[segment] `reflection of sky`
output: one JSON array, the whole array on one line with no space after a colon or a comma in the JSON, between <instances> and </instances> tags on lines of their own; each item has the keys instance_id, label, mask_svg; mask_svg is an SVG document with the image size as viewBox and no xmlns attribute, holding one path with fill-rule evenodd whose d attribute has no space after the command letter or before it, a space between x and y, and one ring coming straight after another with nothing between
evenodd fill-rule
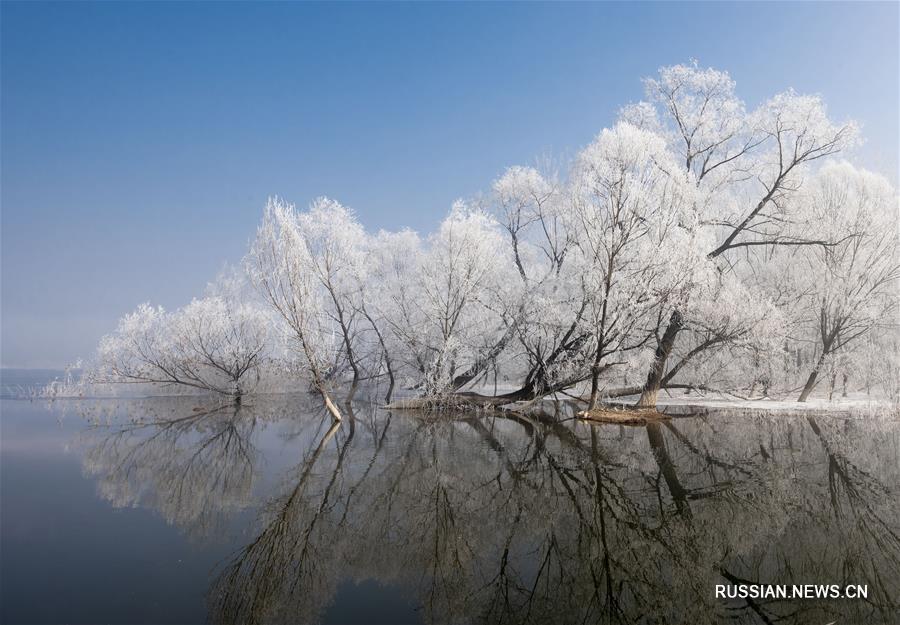
<instances>
[{"instance_id":1,"label":"reflection of sky","mask_svg":"<svg viewBox=\"0 0 900 625\"><path fill-rule=\"evenodd\" d=\"M613 119L618 107L641 96L640 79L660 66L690 59L730 70L750 105L784 88L823 93L836 117L861 120L868 141L859 154L863 163L896 171L898 124L898 3L855 3L487 5L149 4L4 4L2 24L2 364L9 366L58 366L91 353L97 340L125 312L146 299L170 307L186 303L228 261L237 262L254 230L267 194L279 194L302 205L321 193L331 195L356 209L367 227L431 229L456 198L483 190L504 167L548 154L569 155Z\"/></svg>"},{"instance_id":2,"label":"reflection of sky","mask_svg":"<svg viewBox=\"0 0 900 625\"><path fill-rule=\"evenodd\" d=\"M0 448L3 454L24 453L32 457L41 457L45 458L59 456L61 452L68 452L70 442L81 424L79 419L60 419L54 422L48 419L47 411L43 402L33 403L27 401L0 399Z\"/></svg>"},{"instance_id":3,"label":"reflection of sky","mask_svg":"<svg viewBox=\"0 0 900 625\"><path fill-rule=\"evenodd\" d=\"M133 622L136 614L150 622L166 623L176 613L185 621L203 622L205 617L204 593L210 560L228 554L222 546L191 554L176 528L164 526L153 511L134 507L112 511L107 502L97 496L94 482L83 478L78 454L60 452L83 424L73 418L61 426L37 403L2 401L2 448L0 477L2 497L0 515L3 592L2 622L13 622ZM154 588L152 593L140 592L145 588Z\"/></svg>"}]
</instances>

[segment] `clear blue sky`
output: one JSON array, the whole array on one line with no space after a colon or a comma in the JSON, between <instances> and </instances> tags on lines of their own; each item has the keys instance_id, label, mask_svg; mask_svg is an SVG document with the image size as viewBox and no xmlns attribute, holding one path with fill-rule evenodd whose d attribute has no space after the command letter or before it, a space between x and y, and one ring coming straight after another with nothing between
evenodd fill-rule
<instances>
[{"instance_id":1,"label":"clear blue sky","mask_svg":"<svg viewBox=\"0 0 900 625\"><path fill-rule=\"evenodd\" d=\"M868 141L854 158L895 178L898 160L898 3L596 4L465 4L113 3L19 4L2 2L2 362L3 366L52 367L92 353L99 336L113 328L117 318L144 300L175 308L199 293L226 261L238 262L256 226L267 195L278 194L303 206L318 195L330 195L355 209L367 227L432 229L455 199L482 191L508 164L531 163L542 155L569 156L613 120L619 106L642 97L641 77L690 58L730 72L750 106L787 87L824 95L835 117L859 119Z\"/></svg>"}]
</instances>

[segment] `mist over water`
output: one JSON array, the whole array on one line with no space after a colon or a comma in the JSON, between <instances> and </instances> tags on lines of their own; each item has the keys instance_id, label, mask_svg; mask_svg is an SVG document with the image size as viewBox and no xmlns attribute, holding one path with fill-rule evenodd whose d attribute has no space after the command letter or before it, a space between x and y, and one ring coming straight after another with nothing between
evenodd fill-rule
<instances>
[{"instance_id":1,"label":"mist over water","mask_svg":"<svg viewBox=\"0 0 900 625\"><path fill-rule=\"evenodd\" d=\"M39 391L55 380L62 380L65 376L65 371L54 369L28 369L0 368L0 398L11 399L22 398L30 390Z\"/></svg>"},{"instance_id":2,"label":"mist over water","mask_svg":"<svg viewBox=\"0 0 900 625\"><path fill-rule=\"evenodd\" d=\"M571 406L551 404L529 415L440 414L384 410L363 401L337 426L310 395L248 397L240 408L194 397L36 402L2 399L2 622L423 623L544 623L685 622L887 623L897 616L900 572L900 423L890 414L708 412L644 426L590 425L573 419ZM716 600L716 584L867 584L868 600Z\"/></svg>"}]
</instances>

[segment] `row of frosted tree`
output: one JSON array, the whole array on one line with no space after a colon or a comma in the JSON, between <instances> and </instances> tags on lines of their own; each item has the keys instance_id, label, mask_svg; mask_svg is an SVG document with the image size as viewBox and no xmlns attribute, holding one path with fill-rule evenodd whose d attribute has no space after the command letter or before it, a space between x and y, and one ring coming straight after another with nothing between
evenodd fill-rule
<instances>
[{"instance_id":1,"label":"row of frosted tree","mask_svg":"<svg viewBox=\"0 0 900 625\"><path fill-rule=\"evenodd\" d=\"M846 153L859 139L856 125L831 120L820 97L785 91L751 110L738 97L729 74L691 64L662 68L657 77L645 80L646 101L624 107L616 121L559 171L518 166L508 168L482 196L456 203L434 233L424 237L410 230L367 232L353 212L332 199L317 199L306 211L272 198L241 266L211 285L207 295L172 313L145 304L121 320L117 330L102 340L93 373L94 380L188 387L239 397L249 392L313 390L338 420L342 402L363 386L391 394L410 389L426 403L500 405L563 394L580 397L593 408L606 398L635 396L638 407L655 407L660 392L721 392L740 397L833 395L860 392L898 396L898 195L886 178L848 163Z\"/></svg>"}]
</instances>

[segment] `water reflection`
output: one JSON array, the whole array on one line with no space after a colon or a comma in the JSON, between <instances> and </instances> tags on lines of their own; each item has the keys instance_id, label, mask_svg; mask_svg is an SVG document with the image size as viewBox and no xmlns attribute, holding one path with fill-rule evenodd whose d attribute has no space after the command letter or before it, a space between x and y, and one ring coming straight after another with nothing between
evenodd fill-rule
<instances>
[{"instance_id":1,"label":"water reflection","mask_svg":"<svg viewBox=\"0 0 900 625\"><path fill-rule=\"evenodd\" d=\"M85 446L84 467L87 474L96 477L100 494L116 507L147 506L158 510L169 523L176 524L195 536L203 538L215 532L224 515L242 509L250 504L255 474L254 465L256 453L251 441L257 419L239 406L196 408L184 415L161 410L162 406L143 406L139 418L123 423L98 423L82 433L80 443Z\"/></svg>"},{"instance_id":2,"label":"water reflection","mask_svg":"<svg viewBox=\"0 0 900 625\"><path fill-rule=\"evenodd\" d=\"M357 407L356 416L338 425L287 400L257 401L239 408L175 406L156 400L128 409L129 417L112 419L89 407L91 426L83 435L85 467L113 505L146 505L194 536L210 536L221 519L249 506L261 510L248 538L217 571L208 596L212 623L318 622L331 604L341 581L372 579L408 590L427 623L718 623L726 619L738 623L889 623L898 613L900 566L900 436L896 420L737 414L705 415L641 427L591 426L564 419L566 413L446 418ZM714 598L715 584L739 583L868 585L868 600L724 600ZM275 423L289 463L276 467L258 447L260 431ZM272 481L258 488L258 476L269 473Z\"/></svg>"}]
</instances>

